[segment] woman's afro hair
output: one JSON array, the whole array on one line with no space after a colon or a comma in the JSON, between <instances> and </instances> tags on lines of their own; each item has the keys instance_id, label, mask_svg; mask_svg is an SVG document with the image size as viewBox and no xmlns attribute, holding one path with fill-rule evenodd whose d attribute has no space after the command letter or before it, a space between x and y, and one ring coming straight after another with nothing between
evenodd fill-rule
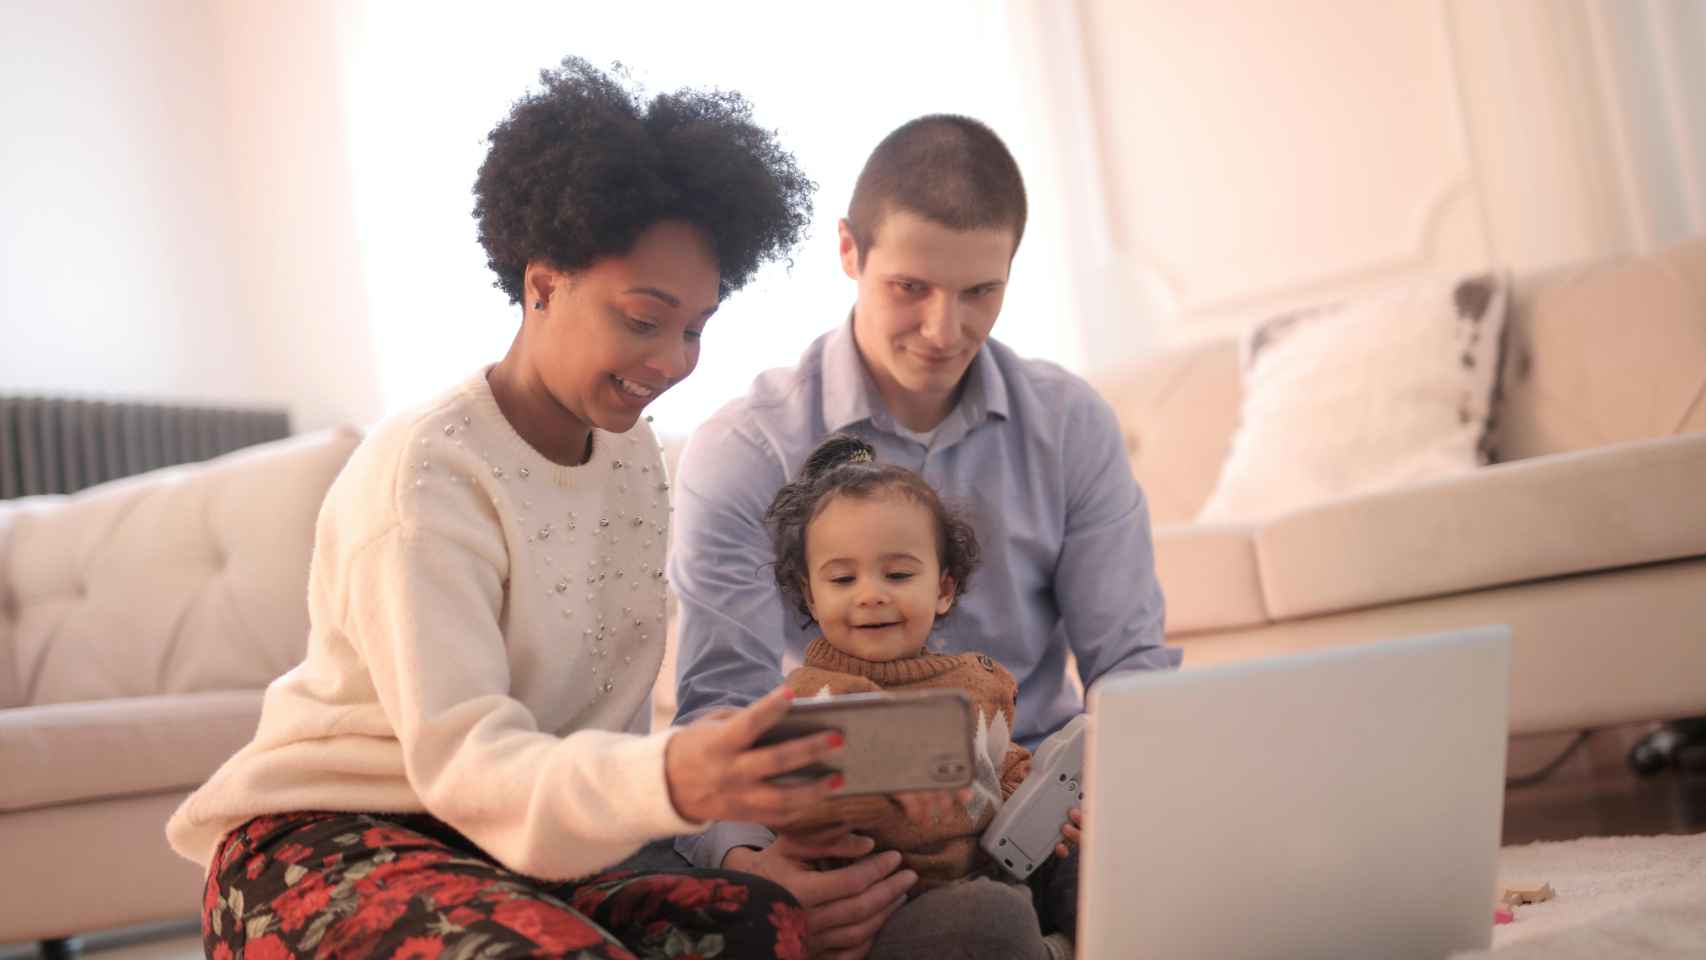
<instances>
[{"instance_id":1,"label":"woman's afro hair","mask_svg":"<svg viewBox=\"0 0 1706 960\"><path fill-rule=\"evenodd\" d=\"M770 133L753 124L750 104L736 92L683 89L644 101L617 65L620 80L573 56L541 72L542 88L521 98L489 134L490 149L473 186L478 234L499 288L519 304L526 265L538 259L570 273L608 256L626 254L646 228L664 220L685 220L706 232L718 257L721 298L745 285L761 264L783 257L802 236L811 216L812 184Z\"/></svg>"}]
</instances>

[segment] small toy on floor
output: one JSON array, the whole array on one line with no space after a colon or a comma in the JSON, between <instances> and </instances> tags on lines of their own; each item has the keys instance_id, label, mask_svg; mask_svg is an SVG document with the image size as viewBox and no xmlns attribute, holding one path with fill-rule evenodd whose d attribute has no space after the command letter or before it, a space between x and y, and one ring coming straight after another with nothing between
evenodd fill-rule
<instances>
[{"instance_id":1,"label":"small toy on floor","mask_svg":"<svg viewBox=\"0 0 1706 960\"><path fill-rule=\"evenodd\" d=\"M1494 918L1495 925L1508 924L1514 922L1515 918L1514 909L1507 905L1500 903L1495 905Z\"/></svg>"},{"instance_id":2,"label":"small toy on floor","mask_svg":"<svg viewBox=\"0 0 1706 960\"><path fill-rule=\"evenodd\" d=\"M1499 900L1504 904L1511 906L1543 902L1552 899L1556 894L1548 883L1543 882L1537 885L1528 885L1505 887Z\"/></svg>"}]
</instances>

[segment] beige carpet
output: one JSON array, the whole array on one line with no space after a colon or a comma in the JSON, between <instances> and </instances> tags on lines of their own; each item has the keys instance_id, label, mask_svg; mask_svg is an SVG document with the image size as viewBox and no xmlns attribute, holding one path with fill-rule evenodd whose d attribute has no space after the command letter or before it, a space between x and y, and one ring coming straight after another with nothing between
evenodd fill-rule
<instances>
[{"instance_id":1,"label":"beige carpet","mask_svg":"<svg viewBox=\"0 0 1706 960\"><path fill-rule=\"evenodd\" d=\"M1504 848L1500 855L1500 886L1550 883L1557 896L1552 901L1516 907L1516 922L1495 927L1492 951L1461 954L1455 959L1496 956L1497 960L1603 958L1706 957L1706 834L1683 836L1594 838Z\"/></svg>"}]
</instances>

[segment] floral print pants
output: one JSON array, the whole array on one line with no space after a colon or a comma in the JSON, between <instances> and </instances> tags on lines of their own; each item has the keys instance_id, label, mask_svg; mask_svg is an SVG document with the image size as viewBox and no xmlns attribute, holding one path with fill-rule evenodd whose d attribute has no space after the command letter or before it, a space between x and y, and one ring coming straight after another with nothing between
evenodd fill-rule
<instances>
[{"instance_id":1,"label":"floral print pants","mask_svg":"<svg viewBox=\"0 0 1706 960\"><path fill-rule=\"evenodd\" d=\"M784 889L761 878L721 871L684 869L670 872L613 871L569 883L546 883L507 870L447 825L427 815L295 813L257 817L227 835L216 852L203 895L203 932L206 955L214 960L269 960L299 957L352 958L382 957L457 960L524 957L621 958L804 958L805 914Z\"/></svg>"}]
</instances>

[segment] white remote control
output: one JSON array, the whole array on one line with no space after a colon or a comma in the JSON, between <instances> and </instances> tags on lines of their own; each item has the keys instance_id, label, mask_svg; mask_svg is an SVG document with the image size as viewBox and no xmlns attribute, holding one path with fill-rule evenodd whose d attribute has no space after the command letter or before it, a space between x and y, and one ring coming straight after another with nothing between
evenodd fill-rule
<instances>
[{"instance_id":1,"label":"white remote control","mask_svg":"<svg viewBox=\"0 0 1706 960\"><path fill-rule=\"evenodd\" d=\"M1083 793L1084 738L1089 716L1080 714L1041 744L1033 758L1030 772L982 834L981 846L1012 876L1023 881L1052 855L1056 844L1061 842L1061 827L1068 822L1068 810L1081 804Z\"/></svg>"}]
</instances>

